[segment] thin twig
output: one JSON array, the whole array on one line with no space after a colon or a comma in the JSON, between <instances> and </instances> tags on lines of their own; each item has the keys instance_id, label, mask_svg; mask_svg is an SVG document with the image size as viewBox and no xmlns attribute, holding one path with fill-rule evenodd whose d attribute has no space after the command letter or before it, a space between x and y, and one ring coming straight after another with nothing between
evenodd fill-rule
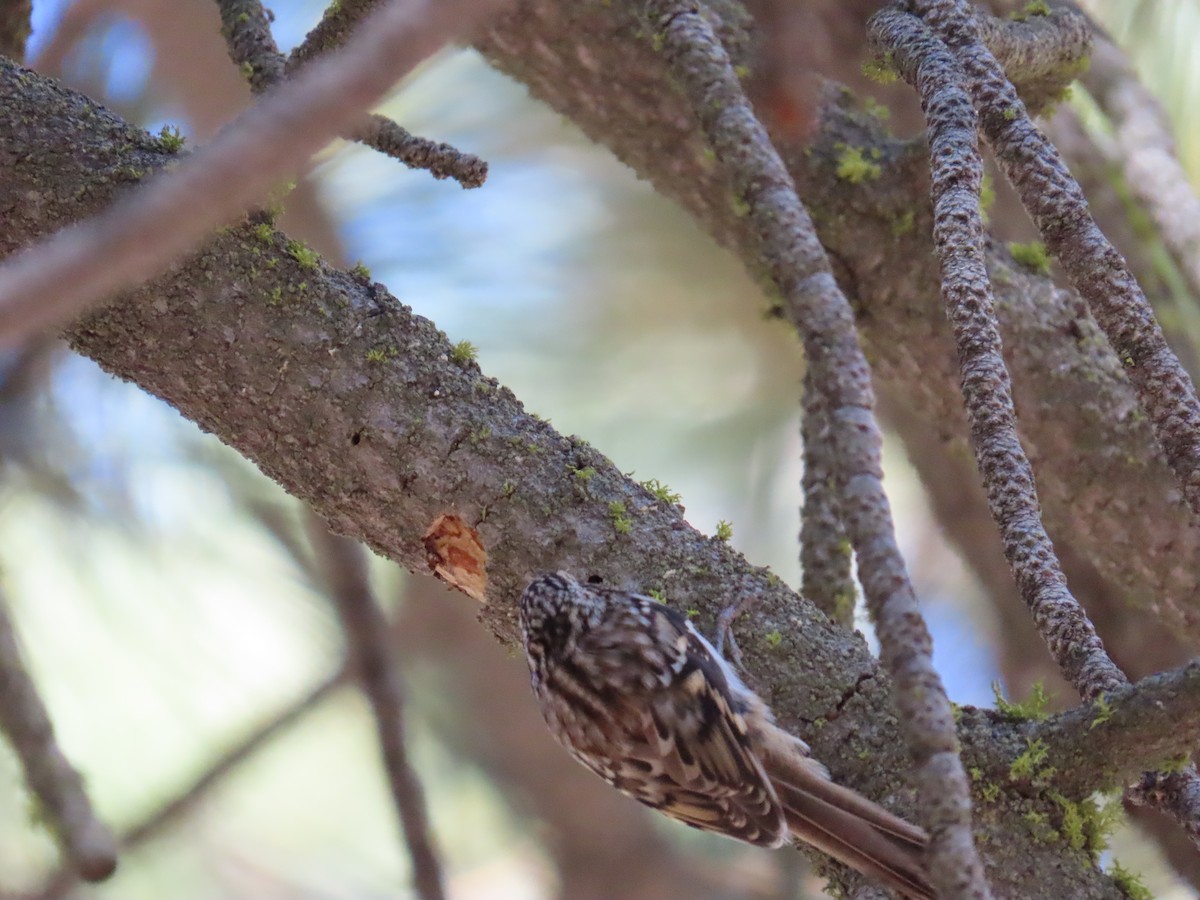
<instances>
[{"instance_id":1,"label":"thin twig","mask_svg":"<svg viewBox=\"0 0 1200 900\"><path fill-rule=\"evenodd\" d=\"M1200 520L1200 401L1191 380L1168 345L1142 290L1121 256L1102 233L1090 213L1084 195L1055 148L1031 120L1021 99L982 40L972 7L964 0L911 0L914 9L944 41L962 67L985 136L1046 243L1089 308L1125 367L1158 441L1181 486L1195 520Z\"/></svg>"},{"instance_id":2,"label":"thin twig","mask_svg":"<svg viewBox=\"0 0 1200 900\"><path fill-rule=\"evenodd\" d=\"M100 881L109 877L117 866L117 847L110 831L97 817L85 789L83 780L67 759L57 742L49 715L23 662L17 635L4 597L0 594L0 727L11 744L20 762L27 784L40 805L46 823L55 835L72 870L88 881Z\"/></svg>"},{"instance_id":3,"label":"thin twig","mask_svg":"<svg viewBox=\"0 0 1200 900\"><path fill-rule=\"evenodd\" d=\"M209 795L210 791L244 763L311 712L348 681L348 671L343 667L328 675L301 696L250 730L207 766L195 779L180 788L175 794L146 815L121 831L118 843L123 850L129 851L157 836L187 815ZM60 870L46 882L37 895L42 900L54 900L68 896L76 882L76 874L70 870Z\"/></svg>"},{"instance_id":4,"label":"thin twig","mask_svg":"<svg viewBox=\"0 0 1200 900\"><path fill-rule=\"evenodd\" d=\"M316 57L323 55L343 45L357 25L384 0L341 0L328 6L321 20L292 52L287 61L288 73Z\"/></svg>"},{"instance_id":5,"label":"thin twig","mask_svg":"<svg viewBox=\"0 0 1200 900\"><path fill-rule=\"evenodd\" d=\"M275 42L271 29L272 16L265 10L259 0L217 0L222 24L222 32L231 59L241 70L254 94L261 94L283 81L286 60Z\"/></svg>"},{"instance_id":6,"label":"thin twig","mask_svg":"<svg viewBox=\"0 0 1200 900\"><path fill-rule=\"evenodd\" d=\"M749 221L761 243L761 256L783 298L784 308L802 335L814 384L829 404L832 445L836 453L846 527L858 559L860 579L880 638L883 663L895 680L902 727L914 757L920 818L930 831L930 881L946 897L990 897L990 893L971 834L971 806L967 779L960 759L951 707L931 659L931 641L896 542L889 504L881 482L881 435L872 411L874 401L868 366L857 338L851 308L832 276L828 261L789 174L749 105L727 54L702 14L690 3L656 0L647 4L672 72L740 200L747 205Z\"/></svg>"},{"instance_id":7,"label":"thin twig","mask_svg":"<svg viewBox=\"0 0 1200 900\"><path fill-rule=\"evenodd\" d=\"M411 858L415 888L422 900L444 900L442 868L429 826L422 787L408 760L404 717L405 689L393 648L388 621L370 589L366 552L360 543L334 534L314 515L309 516L309 534L346 636L350 660L374 712L382 755L399 821Z\"/></svg>"},{"instance_id":8,"label":"thin twig","mask_svg":"<svg viewBox=\"0 0 1200 900\"><path fill-rule=\"evenodd\" d=\"M331 137L350 127L406 72L447 42L504 5L502 0L395 0L366 23L344 53L314 62L178 167L92 219L8 260L0 269L0 345L10 345L81 312L87 305L162 271L174 258L195 246L208 232L238 216L247 206L261 199L284 178L296 174Z\"/></svg>"},{"instance_id":9,"label":"thin twig","mask_svg":"<svg viewBox=\"0 0 1200 900\"><path fill-rule=\"evenodd\" d=\"M375 114L370 116L367 123L345 135L413 168L428 171L435 179L455 179L464 188L475 188L484 185L488 172L488 163L480 157L460 150L452 145L413 134L385 116Z\"/></svg>"},{"instance_id":10,"label":"thin twig","mask_svg":"<svg viewBox=\"0 0 1200 900\"><path fill-rule=\"evenodd\" d=\"M127 849L138 846L180 819L199 803L211 788L256 753L304 718L347 682L347 672L342 668L327 675L304 694L246 734L206 768L201 775L153 812L121 832L121 845Z\"/></svg>"},{"instance_id":11,"label":"thin twig","mask_svg":"<svg viewBox=\"0 0 1200 900\"><path fill-rule=\"evenodd\" d=\"M852 551L845 532L838 494L837 474L838 468L831 438L828 412L824 397L814 380L811 368L806 371L803 399L802 437L804 458L803 475L804 498L800 539L803 586L802 593L833 620L848 628L853 626L856 591L851 569Z\"/></svg>"},{"instance_id":12,"label":"thin twig","mask_svg":"<svg viewBox=\"0 0 1200 900\"><path fill-rule=\"evenodd\" d=\"M427 170L436 178L454 178L465 188L480 187L486 179L488 164L476 156L458 150L451 145L416 136L384 116L372 114L365 124L344 131L341 136L359 141L413 168ZM222 30L232 59L245 72L252 91L257 94L266 91L302 67L279 52L270 30L270 18L258 0L218 0L222 19ZM350 35L348 27L338 35L343 40ZM359 11L365 15L370 8L364 7ZM326 52L337 45L325 45ZM304 60L312 59L312 55L305 55Z\"/></svg>"}]
</instances>

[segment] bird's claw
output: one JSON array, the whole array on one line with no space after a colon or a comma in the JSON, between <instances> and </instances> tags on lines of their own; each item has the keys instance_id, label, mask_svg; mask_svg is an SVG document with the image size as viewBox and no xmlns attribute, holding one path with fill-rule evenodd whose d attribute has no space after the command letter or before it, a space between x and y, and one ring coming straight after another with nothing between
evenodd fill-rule
<instances>
[{"instance_id":1,"label":"bird's claw","mask_svg":"<svg viewBox=\"0 0 1200 900\"><path fill-rule=\"evenodd\" d=\"M744 597L723 608L717 617L715 633L717 653L735 665L737 669L744 671L741 651L732 630L733 623L742 613L750 601L749 597ZM725 647L728 642L730 652L726 656Z\"/></svg>"}]
</instances>

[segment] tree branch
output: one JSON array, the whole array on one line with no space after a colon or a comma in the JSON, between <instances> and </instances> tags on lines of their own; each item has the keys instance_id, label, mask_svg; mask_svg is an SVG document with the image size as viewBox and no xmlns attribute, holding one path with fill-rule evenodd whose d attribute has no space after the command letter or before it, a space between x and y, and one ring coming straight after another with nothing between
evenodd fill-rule
<instances>
[{"instance_id":1,"label":"tree branch","mask_svg":"<svg viewBox=\"0 0 1200 900\"><path fill-rule=\"evenodd\" d=\"M983 167L975 141L976 121L963 85L967 80L949 50L914 17L902 11L887 11L877 17L875 35L893 53L905 77L919 87L930 125L935 209L935 240L942 258L943 292L958 341L966 400L977 461L1016 581L1053 656L1086 702L1128 683L1126 677L1110 659L1084 610L1067 589L1066 578L1041 520L1032 468L1017 436L1008 372L1000 352L1001 343L980 244L983 229L978 206ZM1174 774L1145 776L1157 788L1148 803L1173 810L1182 826L1200 844L1200 779L1192 766ZM1135 796L1151 797L1144 789Z\"/></svg>"},{"instance_id":2,"label":"tree branch","mask_svg":"<svg viewBox=\"0 0 1200 900\"><path fill-rule=\"evenodd\" d=\"M852 549L846 536L837 488L837 468L826 402L819 385L815 384L810 367L805 374L802 424L804 497L800 541L801 548L802 594L845 628L853 628L856 587L851 570Z\"/></svg>"},{"instance_id":3,"label":"tree branch","mask_svg":"<svg viewBox=\"0 0 1200 900\"><path fill-rule=\"evenodd\" d=\"M1155 675L1106 693L1091 702L1032 725L1029 737L1044 741L1058 771L1054 780L1055 788L1065 794L1082 797L1098 789L1110 789L1143 777L1154 783L1159 780L1142 774L1145 769L1162 767L1167 761L1183 765L1200 744L1200 662L1193 662L1178 669Z\"/></svg>"},{"instance_id":4,"label":"tree branch","mask_svg":"<svg viewBox=\"0 0 1200 900\"><path fill-rule=\"evenodd\" d=\"M155 837L187 815L208 796L211 790L245 762L320 705L348 681L348 671L343 668L328 675L295 700L251 729L210 762L194 779L182 786L169 798L144 816L122 830L119 837L119 846L128 852ZM77 880L73 870L61 870L50 878L37 894L39 900L57 900L71 896Z\"/></svg>"},{"instance_id":5,"label":"tree branch","mask_svg":"<svg viewBox=\"0 0 1200 900\"><path fill-rule=\"evenodd\" d=\"M243 74L254 94L261 94L280 83L284 77L286 58L278 49L271 30L272 18L258 0L216 0L221 17L222 32L230 58Z\"/></svg>"},{"instance_id":6,"label":"tree branch","mask_svg":"<svg viewBox=\"0 0 1200 900\"><path fill-rule=\"evenodd\" d=\"M179 169L115 204L96 218L0 266L0 342L16 342L49 325L79 314L86 306L159 272L213 229L235 218L249 205L262 199L281 180L296 174L329 139L351 125L407 71L455 36L501 6L503 0L428 2L396 0L362 29L353 49L313 64L181 165Z\"/></svg>"},{"instance_id":7,"label":"tree branch","mask_svg":"<svg viewBox=\"0 0 1200 900\"><path fill-rule=\"evenodd\" d=\"M374 713L382 756L397 815L412 862L414 887L421 900L441 900L445 897L441 864L431 836L422 787L408 760L404 714L404 688L387 621L370 588L365 550L357 542L333 534L314 516L309 516L309 535L346 637L351 663Z\"/></svg>"},{"instance_id":8,"label":"tree branch","mask_svg":"<svg viewBox=\"0 0 1200 900\"><path fill-rule=\"evenodd\" d=\"M14 624L10 617L5 598L0 595L0 727L20 762L28 786L40 805L42 817L58 841L64 855L75 872L89 881L102 881L114 873L117 863L117 847L109 829L99 821L85 790L83 780L67 759L57 742L51 721L34 683L24 666Z\"/></svg>"},{"instance_id":9,"label":"tree branch","mask_svg":"<svg viewBox=\"0 0 1200 900\"><path fill-rule=\"evenodd\" d=\"M1042 523L1033 470L1018 435L1009 374L1001 352L1002 343L982 251L983 225L978 201L984 171L976 140L976 119L963 86L963 74L946 46L917 18L893 6L874 17L871 36L894 59L903 76L919 90L929 125L934 209L934 236L942 268L942 294L957 341L963 388L975 457L1013 574L1039 630L1063 672L1086 702L1127 682L1109 657L1084 610L1069 590L1058 557Z\"/></svg>"},{"instance_id":10,"label":"tree branch","mask_svg":"<svg viewBox=\"0 0 1200 900\"><path fill-rule=\"evenodd\" d=\"M983 16L978 19L981 40L995 57L1028 109L1036 116L1062 100L1064 93L1073 80L1088 69L1092 43L1092 31L1089 20L1078 11L1055 7L1046 14L1030 15L1021 20Z\"/></svg>"},{"instance_id":11,"label":"tree branch","mask_svg":"<svg viewBox=\"0 0 1200 900\"><path fill-rule=\"evenodd\" d=\"M320 21L306 36L304 40L293 50L287 62L289 69L302 65L343 45L360 22L379 6L382 0L343 0L337 3L332 3L326 8Z\"/></svg>"},{"instance_id":12,"label":"tree branch","mask_svg":"<svg viewBox=\"0 0 1200 900\"><path fill-rule=\"evenodd\" d=\"M1013 184L1051 251L1085 301L1123 364L1195 518L1200 516L1200 404L1193 383L1166 342L1141 289L1125 262L1095 224L1077 182L1072 178L1057 150L1042 136L991 52L982 43L974 13L965 0L915 0L913 7L945 41L964 69L984 134L992 146L1008 180Z\"/></svg>"},{"instance_id":13,"label":"tree branch","mask_svg":"<svg viewBox=\"0 0 1200 900\"><path fill-rule=\"evenodd\" d=\"M246 73L252 91L258 95L277 85L317 57L305 43L305 53L286 58L278 50L270 30L270 19L258 0L218 0L222 21L222 30L232 60ZM415 136L388 118L372 113L364 123L342 131L342 137L359 141L411 167L426 170L436 178L455 178L465 188L480 187L486 179L487 163L477 157L458 150L450 145ZM321 56L337 48L351 35L348 29L338 33L339 43L323 42Z\"/></svg>"}]
</instances>

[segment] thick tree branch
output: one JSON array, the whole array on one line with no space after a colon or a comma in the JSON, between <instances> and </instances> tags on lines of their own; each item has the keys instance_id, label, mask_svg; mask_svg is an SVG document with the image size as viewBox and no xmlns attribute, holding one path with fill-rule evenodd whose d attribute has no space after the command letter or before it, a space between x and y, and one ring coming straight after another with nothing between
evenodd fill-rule
<instances>
[{"instance_id":1,"label":"thick tree branch","mask_svg":"<svg viewBox=\"0 0 1200 900\"><path fill-rule=\"evenodd\" d=\"M1077 11L1055 8L1045 15L1030 15L1018 20L1007 18L981 17L979 24L981 39L1013 82L1020 97L1033 114L1039 114L1049 106L1062 100L1068 85L1082 72L1087 71L1092 42L1092 33L1088 19Z\"/></svg>"},{"instance_id":2,"label":"thick tree branch","mask_svg":"<svg viewBox=\"0 0 1200 900\"><path fill-rule=\"evenodd\" d=\"M1143 770L1160 767L1169 761L1183 766L1200 743L1200 662L1193 662L1181 668L1155 675L1106 693L1090 702L1033 725L1029 737L1045 741L1058 772L1054 780L1056 790L1082 797L1097 789L1110 789L1142 777Z\"/></svg>"},{"instance_id":3,"label":"thick tree branch","mask_svg":"<svg viewBox=\"0 0 1200 900\"><path fill-rule=\"evenodd\" d=\"M525 413L516 398L468 360L453 358L446 336L375 285L356 280L317 261L296 261L281 235L245 226L221 232L171 276L152 282L119 304L103 308L68 332L75 346L173 404L243 453L344 533L364 540L382 554L416 571L428 570L423 534L438 514L454 511L476 527L489 554L487 623L508 643L516 639L514 602L530 574L558 566L633 588L660 588L678 605L706 609L714 619L721 599L739 591L761 598L750 618L761 631L795 632L812 665L837 676L782 691L776 705L791 706L815 719L838 704L845 686L876 670L860 641L842 633L762 571L750 569L725 543L702 536L684 523L680 510L624 476L592 448ZM113 197L120 185L105 174L129 166L154 168L171 160L151 141L95 106L87 117L75 114L78 98L34 74L0 64L0 88L12 101L0 107L0 134L21 135L24 151L4 158L0 205L11 213L0 221L0 251L10 251L34 234L54 231ZM746 647L770 671L786 671L782 656ZM631 530L617 531L612 503L623 503ZM591 465L598 471L585 484L574 473ZM176 372L152 360L187 361Z\"/></svg>"}]
</instances>

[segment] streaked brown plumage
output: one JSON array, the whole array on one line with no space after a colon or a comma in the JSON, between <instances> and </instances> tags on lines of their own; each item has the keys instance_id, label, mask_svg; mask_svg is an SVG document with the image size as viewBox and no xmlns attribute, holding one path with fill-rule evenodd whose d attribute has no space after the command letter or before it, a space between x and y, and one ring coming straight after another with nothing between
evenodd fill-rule
<instances>
[{"instance_id":1,"label":"streaked brown plumage","mask_svg":"<svg viewBox=\"0 0 1200 900\"><path fill-rule=\"evenodd\" d=\"M578 761L627 795L691 826L761 846L779 847L795 838L808 843L911 899L934 900L922 867L926 833L856 793L831 782L824 767L810 757L807 745L776 726L771 711L683 616L649 597L580 583L562 572L537 577L522 594L520 620L534 691L552 733Z\"/></svg>"}]
</instances>

